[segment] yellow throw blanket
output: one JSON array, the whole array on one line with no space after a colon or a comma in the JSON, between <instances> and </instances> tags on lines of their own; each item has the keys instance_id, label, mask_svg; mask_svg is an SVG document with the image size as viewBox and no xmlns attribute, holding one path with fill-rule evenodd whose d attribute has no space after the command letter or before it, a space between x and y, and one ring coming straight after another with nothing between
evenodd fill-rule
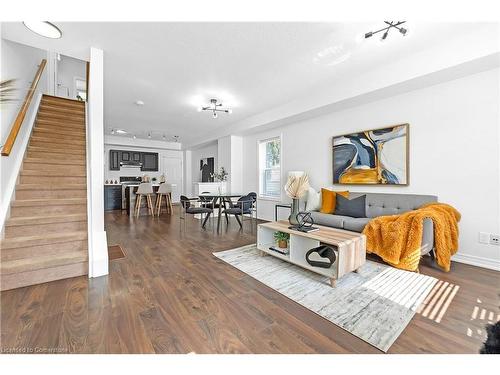
<instances>
[{"instance_id":1,"label":"yellow throw blanket","mask_svg":"<svg viewBox=\"0 0 500 375\"><path fill-rule=\"evenodd\" d=\"M423 230L423 222L425 218L430 218L434 224L434 241L437 264L447 272L450 268L451 257L458 249L458 222L462 216L457 210L447 204L439 203L429 203L416 210L407 212L399 215L383 216L375 218L368 223L363 232L367 238L367 252L377 254L386 262L397 268L413 271L418 270L421 254L420 250Z\"/></svg>"}]
</instances>

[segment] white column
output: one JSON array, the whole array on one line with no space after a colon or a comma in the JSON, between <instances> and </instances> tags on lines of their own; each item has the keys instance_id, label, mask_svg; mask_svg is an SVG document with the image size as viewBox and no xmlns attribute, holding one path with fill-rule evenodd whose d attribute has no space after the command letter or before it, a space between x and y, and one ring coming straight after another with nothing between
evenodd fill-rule
<instances>
[{"instance_id":1,"label":"white column","mask_svg":"<svg viewBox=\"0 0 500 375\"><path fill-rule=\"evenodd\" d=\"M243 173L242 169L243 161L243 144L242 137L231 135L218 139L218 169L223 166L229 174L227 185L228 190L232 193L245 193L243 190Z\"/></svg>"},{"instance_id":2,"label":"white column","mask_svg":"<svg viewBox=\"0 0 500 375\"><path fill-rule=\"evenodd\" d=\"M88 98L87 109L87 196L89 251L89 277L96 277L108 274L108 254L106 234L104 230L104 138L103 111L103 51L99 49L91 47L90 54L90 64Z\"/></svg>"},{"instance_id":3,"label":"white column","mask_svg":"<svg viewBox=\"0 0 500 375\"><path fill-rule=\"evenodd\" d=\"M184 183L181 191L182 191L184 195L189 196L187 197L192 196L193 192L192 169L192 151L190 150L185 150L184 153Z\"/></svg>"}]
</instances>

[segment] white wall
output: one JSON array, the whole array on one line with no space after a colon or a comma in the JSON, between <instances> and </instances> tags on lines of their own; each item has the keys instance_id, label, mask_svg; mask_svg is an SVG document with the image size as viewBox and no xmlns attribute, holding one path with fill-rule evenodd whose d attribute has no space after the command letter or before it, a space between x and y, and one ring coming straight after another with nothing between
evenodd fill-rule
<instances>
[{"instance_id":1,"label":"white wall","mask_svg":"<svg viewBox=\"0 0 500 375\"><path fill-rule=\"evenodd\" d=\"M57 96L69 98L76 99L76 92L74 84L74 77L80 78L84 80L86 79L86 63L85 61L73 58L61 54L61 60L57 62Z\"/></svg>"},{"instance_id":2,"label":"white wall","mask_svg":"<svg viewBox=\"0 0 500 375\"><path fill-rule=\"evenodd\" d=\"M17 115L42 59L47 58L47 52L43 50L1 39L0 50L1 54L0 61L0 80L16 79L15 86L17 90L15 94L16 101L8 104L3 104L0 109L0 145L4 144L10 132L13 121ZM0 173L1 177L0 192L0 229L7 215L18 173L24 154L25 148L31 132L29 122L36 112L36 98L42 93L46 92L48 84L48 76L46 67L39 83L30 108L26 116L10 155L0 157Z\"/></svg>"},{"instance_id":3,"label":"white wall","mask_svg":"<svg viewBox=\"0 0 500 375\"><path fill-rule=\"evenodd\" d=\"M361 187L349 186L349 190L356 191L433 194L437 195L440 201L451 204L461 212L459 257L461 261L489 266L500 266L500 247L478 243L479 231L500 233L499 208L500 182L499 169L499 69L494 69L448 82L296 123L265 132L244 136L243 185L246 190L258 190L257 153L257 140L283 134L283 181L289 170L304 170L309 174L312 185L316 188L332 185L332 157L331 148L332 136L367 129L402 123L410 123L410 182L408 187ZM259 200L259 218L273 220L275 202Z\"/></svg>"},{"instance_id":4,"label":"white wall","mask_svg":"<svg viewBox=\"0 0 500 375\"><path fill-rule=\"evenodd\" d=\"M191 183L201 182L200 167L200 160L205 158L214 157L214 169L217 170L218 168L218 148L217 143L213 143L202 148L193 150L191 152Z\"/></svg>"}]
</instances>

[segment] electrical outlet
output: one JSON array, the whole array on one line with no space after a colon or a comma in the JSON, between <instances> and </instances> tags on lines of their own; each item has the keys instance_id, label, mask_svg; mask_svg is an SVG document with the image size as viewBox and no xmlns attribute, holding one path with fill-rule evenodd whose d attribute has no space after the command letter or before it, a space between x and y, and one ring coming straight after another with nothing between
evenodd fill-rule
<instances>
[{"instance_id":1,"label":"electrical outlet","mask_svg":"<svg viewBox=\"0 0 500 375\"><path fill-rule=\"evenodd\" d=\"M500 235L496 234L490 234L490 244L495 245L500 245Z\"/></svg>"},{"instance_id":2,"label":"electrical outlet","mask_svg":"<svg viewBox=\"0 0 500 375\"><path fill-rule=\"evenodd\" d=\"M488 244L490 243L490 234L486 232L479 232L479 243Z\"/></svg>"}]
</instances>

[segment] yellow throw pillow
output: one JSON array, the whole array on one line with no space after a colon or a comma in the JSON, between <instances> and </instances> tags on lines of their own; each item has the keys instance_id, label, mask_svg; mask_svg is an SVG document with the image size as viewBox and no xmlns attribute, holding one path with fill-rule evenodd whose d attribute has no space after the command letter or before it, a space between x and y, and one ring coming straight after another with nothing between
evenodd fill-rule
<instances>
[{"instance_id":1,"label":"yellow throw pillow","mask_svg":"<svg viewBox=\"0 0 500 375\"><path fill-rule=\"evenodd\" d=\"M347 198L349 197L349 193L348 191L336 192L323 188L321 190L321 196L322 200L320 212L322 213L333 214L335 210L336 204L336 194L339 194Z\"/></svg>"}]
</instances>

